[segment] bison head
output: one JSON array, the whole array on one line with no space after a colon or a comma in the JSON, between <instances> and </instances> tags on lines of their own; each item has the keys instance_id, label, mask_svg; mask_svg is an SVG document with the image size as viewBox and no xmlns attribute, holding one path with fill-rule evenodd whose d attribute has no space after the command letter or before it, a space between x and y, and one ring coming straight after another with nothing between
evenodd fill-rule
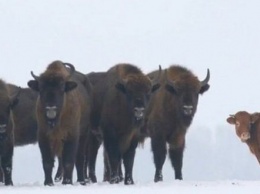
<instances>
[{"instance_id":1,"label":"bison head","mask_svg":"<svg viewBox=\"0 0 260 194\"><path fill-rule=\"evenodd\" d=\"M0 92L0 128L0 139L4 139L2 138L5 137L7 132L7 128L11 121L11 111L18 103L18 97L20 93L20 87L18 91L14 94L10 96L9 97L6 90L6 93L3 91Z\"/></svg>"},{"instance_id":2,"label":"bison head","mask_svg":"<svg viewBox=\"0 0 260 194\"><path fill-rule=\"evenodd\" d=\"M199 94L202 94L209 89L209 85L208 82L210 78L210 72L208 68L207 73L207 74L205 79L203 81L199 81L192 73L187 70L182 69L182 70L175 75L171 75L171 72L165 71L166 77L166 84L165 86L167 91L171 93L177 101L178 103L179 112L181 112L183 116L189 120L192 119L196 111L198 102ZM170 74L171 76L167 75ZM167 78L170 77L171 79Z\"/></svg>"},{"instance_id":3,"label":"bison head","mask_svg":"<svg viewBox=\"0 0 260 194\"><path fill-rule=\"evenodd\" d=\"M231 115L227 118L227 122L230 124L235 125L236 133L242 142L245 142L251 138L251 133L252 125L260 118L260 114L258 113L251 114L245 111L240 111L235 114L236 115Z\"/></svg>"},{"instance_id":4,"label":"bison head","mask_svg":"<svg viewBox=\"0 0 260 194\"><path fill-rule=\"evenodd\" d=\"M157 90L160 86L159 81L161 71L161 67L160 65L159 70L160 72L158 78L153 79L155 80L151 80L147 77L149 76L145 76L142 74L136 74L138 75L132 74L131 74L126 77L127 78L120 81L116 84L116 88L122 93L125 95L128 103L128 105L134 116L136 122L137 121L141 121L144 117L145 108L146 108L150 95Z\"/></svg>"},{"instance_id":5,"label":"bison head","mask_svg":"<svg viewBox=\"0 0 260 194\"><path fill-rule=\"evenodd\" d=\"M65 94L70 91L77 87L77 83L73 81L70 80L71 77L75 70L74 66L70 64L66 63L63 64L67 66L70 68L70 73L68 76L64 76L62 73L54 71L47 71L40 76L38 76L34 75L32 71L31 74L34 79L28 82L28 86L32 89L38 92L39 92L39 99L40 103L41 111L43 110L45 117L46 120L49 126L52 128L57 124L59 116L63 106L65 98Z\"/></svg>"}]
</instances>

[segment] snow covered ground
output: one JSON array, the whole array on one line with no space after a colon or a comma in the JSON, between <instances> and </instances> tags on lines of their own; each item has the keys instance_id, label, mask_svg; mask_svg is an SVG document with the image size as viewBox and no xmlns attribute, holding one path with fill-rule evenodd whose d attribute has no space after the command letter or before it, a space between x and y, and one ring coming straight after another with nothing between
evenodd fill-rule
<instances>
[{"instance_id":1,"label":"snow covered ground","mask_svg":"<svg viewBox=\"0 0 260 194\"><path fill-rule=\"evenodd\" d=\"M31 78L30 73L31 69L37 74L42 72L49 63L57 59L74 64L78 70L87 73L91 71L103 71L115 64L121 62L129 62L138 65L145 73L158 68L159 63L165 68L174 63L182 64L191 69L201 79L205 78L207 68L211 70L210 90L201 97L195 118L187 136L187 144L185 152L183 171L184 181L173 181L173 171L168 160L165 163L163 171L164 175L164 183L153 184L154 168L148 139L144 148L138 148L134 168L134 178L136 183L134 186L110 185L101 182L103 166L102 161L102 150L100 150L97 167L98 184L90 185L84 187L77 185L64 187L60 185L50 188L42 187L43 173L38 146L34 145L16 148L14 156L13 179L15 186L11 188L0 185L0 192L7 193L64 193L111 193L115 194L124 193L148 194L159 193L212 193L259 193L260 170L259 165L246 146L239 141L235 134L233 127L228 125L225 120L228 115L240 110L247 110L253 112L260 110L260 93L258 89L260 66L260 28L259 24L260 14L259 10L260 1L256 0L195 0L141 0L94 0L54 0L36 1L2 0L0 4L0 64L1 70L0 77L9 82L25 87L27 82Z\"/></svg>"}]
</instances>

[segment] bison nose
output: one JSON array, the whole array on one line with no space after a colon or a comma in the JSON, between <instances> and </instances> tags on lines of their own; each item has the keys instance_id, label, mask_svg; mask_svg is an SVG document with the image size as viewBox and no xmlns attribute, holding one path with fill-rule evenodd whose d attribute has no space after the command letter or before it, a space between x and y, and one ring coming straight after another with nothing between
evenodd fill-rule
<instances>
[{"instance_id":1,"label":"bison nose","mask_svg":"<svg viewBox=\"0 0 260 194\"><path fill-rule=\"evenodd\" d=\"M134 110L134 114L136 119L139 120L143 118L144 114L144 108L142 107L135 107Z\"/></svg>"},{"instance_id":2,"label":"bison nose","mask_svg":"<svg viewBox=\"0 0 260 194\"><path fill-rule=\"evenodd\" d=\"M46 114L47 118L52 119L56 118L57 114L57 107L55 106L48 106L44 109L46 109Z\"/></svg>"},{"instance_id":3,"label":"bison nose","mask_svg":"<svg viewBox=\"0 0 260 194\"><path fill-rule=\"evenodd\" d=\"M244 142L248 140L249 138L250 140L250 133L246 132L243 132L240 137L241 141Z\"/></svg>"},{"instance_id":4,"label":"bison nose","mask_svg":"<svg viewBox=\"0 0 260 194\"><path fill-rule=\"evenodd\" d=\"M5 133L7 129L7 125L5 124L0 124L0 133Z\"/></svg>"},{"instance_id":5,"label":"bison nose","mask_svg":"<svg viewBox=\"0 0 260 194\"><path fill-rule=\"evenodd\" d=\"M183 107L183 111L185 115L191 115L193 112L193 106L191 105L184 105Z\"/></svg>"}]
</instances>

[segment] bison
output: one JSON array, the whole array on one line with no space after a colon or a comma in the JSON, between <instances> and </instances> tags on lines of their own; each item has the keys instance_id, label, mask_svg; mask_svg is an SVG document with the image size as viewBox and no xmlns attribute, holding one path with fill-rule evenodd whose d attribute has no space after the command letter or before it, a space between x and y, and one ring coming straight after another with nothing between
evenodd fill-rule
<instances>
[{"instance_id":1,"label":"bison","mask_svg":"<svg viewBox=\"0 0 260 194\"><path fill-rule=\"evenodd\" d=\"M5 185L13 185L12 176L12 163L14 144L14 126L12 110L17 104L18 102L19 89L18 91L15 95L11 96L6 83L2 80L0 80L0 160L1 168L3 171L3 177Z\"/></svg>"},{"instance_id":2,"label":"bison","mask_svg":"<svg viewBox=\"0 0 260 194\"><path fill-rule=\"evenodd\" d=\"M148 102L150 95L159 88L160 85L156 82L157 79L152 80L145 76L139 68L131 64L118 64L109 69L104 77L101 81L97 82L95 87L93 87L93 98L90 116L90 125L92 130L101 131L103 137L105 150L108 160L110 171L110 184L119 183L120 179L118 171L122 160L125 168L125 175L124 184L134 184L132 172L135 154L135 150L138 144L139 128L142 125L146 106Z\"/></svg>"},{"instance_id":3,"label":"bison","mask_svg":"<svg viewBox=\"0 0 260 194\"><path fill-rule=\"evenodd\" d=\"M33 80L28 81L28 86L39 93L39 94L36 104L36 110L38 130L38 142L41 153L44 173L45 175L44 185L53 186L52 172L54 164L54 157L57 156L61 158L63 170L63 177L62 184L72 184L72 177L74 165L75 163L76 165L78 180L81 184L85 184L84 169L84 163L85 147L89 122L89 95L81 81L74 76L75 68L72 64L66 63L59 61L53 61L40 76L36 76L32 71Z\"/></svg>"},{"instance_id":4,"label":"bison","mask_svg":"<svg viewBox=\"0 0 260 194\"><path fill-rule=\"evenodd\" d=\"M247 144L250 150L256 157L260 165L260 117L260 113L255 113L251 114L245 111L238 111L235 115L231 115L227 118L227 122L230 124L235 125L235 128L237 136L239 137L241 141Z\"/></svg>"},{"instance_id":5,"label":"bison","mask_svg":"<svg viewBox=\"0 0 260 194\"><path fill-rule=\"evenodd\" d=\"M147 109L145 121L143 128L149 135L151 139L151 145L155 167L155 173L154 180L155 182L162 181L163 179L162 169L164 164L167 152L167 143L171 163L175 171L175 179L182 179L183 154L185 145L185 136L188 129L191 124L196 111L199 97L199 94L204 94L209 88L210 71L208 70L206 78L202 81L199 81L198 79L191 71L184 67L179 65L173 65L164 71L163 77L162 75L160 80L161 88L152 96ZM151 79L157 76L160 72L155 71L148 74Z\"/></svg>"}]
</instances>

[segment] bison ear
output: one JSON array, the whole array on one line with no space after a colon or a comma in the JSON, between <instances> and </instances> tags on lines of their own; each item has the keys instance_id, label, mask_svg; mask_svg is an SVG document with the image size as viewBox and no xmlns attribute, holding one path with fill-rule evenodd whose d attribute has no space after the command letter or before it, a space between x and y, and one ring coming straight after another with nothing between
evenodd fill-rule
<instances>
[{"instance_id":1,"label":"bison ear","mask_svg":"<svg viewBox=\"0 0 260 194\"><path fill-rule=\"evenodd\" d=\"M123 93L126 94L126 89L124 84L119 82L118 83L117 82L115 86L116 88L117 89Z\"/></svg>"},{"instance_id":2,"label":"bison ear","mask_svg":"<svg viewBox=\"0 0 260 194\"><path fill-rule=\"evenodd\" d=\"M202 94L207 91L210 87L210 85L209 84L205 84L207 85L202 86L199 92L201 94Z\"/></svg>"},{"instance_id":3,"label":"bison ear","mask_svg":"<svg viewBox=\"0 0 260 194\"><path fill-rule=\"evenodd\" d=\"M175 88L171 85L170 84L166 84L165 86L166 90L167 90L172 93L177 94L177 92Z\"/></svg>"},{"instance_id":4,"label":"bison ear","mask_svg":"<svg viewBox=\"0 0 260 194\"><path fill-rule=\"evenodd\" d=\"M156 85L155 83L152 87L151 93L152 91L152 93L159 89L161 85L158 83Z\"/></svg>"},{"instance_id":5,"label":"bison ear","mask_svg":"<svg viewBox=\"0 0 260 194\"><path fill-rule=\"evenodd\" d=\"M28 81L27 85L33 90L39 92L39 85L37 80L31 80L29 81Z\"/></svg>"},{"instance_id":6,"label":"bison ear","mask_svg":"<svg viewBox=\"0 0 260 194\"><path fill-rule=\"evenodd\" d=\"M251 122L254 123L260 118L260 114L258 113L253 113L251 116Z\"/></svg>"},{"instance_id":7,"label":"bison ear","mask_svg":"<svg viewBox=\"0 0 260 194\"><path fill-rule=\"evenodd\" d=\"M76 88L77 87L77 83L73 81L66 81L65 86L65 92L71 91L72 90Z\"/></svg>"},{"instance_id":8,"label":"bison ear","mask_svg":"<svg viewBox=\"0 0 260 194\"><path fill-rule=\"evenodd\" d=\"M227 118L227 122L230 124L235 124L235 118L232 116L231 116Z\"/></svg>"}]
</instances>

